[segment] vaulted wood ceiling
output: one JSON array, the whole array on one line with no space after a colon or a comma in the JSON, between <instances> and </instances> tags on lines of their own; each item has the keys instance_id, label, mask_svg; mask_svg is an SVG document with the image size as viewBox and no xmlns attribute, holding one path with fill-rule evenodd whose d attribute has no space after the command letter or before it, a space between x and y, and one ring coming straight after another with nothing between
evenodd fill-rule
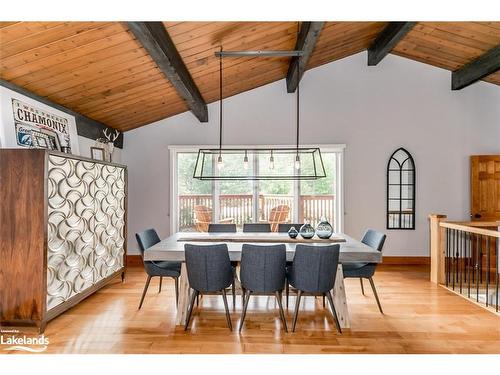
<instances>
[{"instance_id":1,"label":"vaulted wood ceiling","mask_svg":"<svg viewBox=\"0 0 500 375\"><path fill-rule=\"evenodd\" d=\"M15 84L121 131L129 130L188 110L187 105L150 56L124 23L116 22L1 22L0 27L0 78ZM213 54L223 45L224 50L291 50L295 47L298 26L296 22L165 22L164 25L206 103L219 100L219 61ZM455 71L500 44L500 22L420 22L391 50L394 54L450 70ZM308 69L366 50L388 24L384 22L327 22L323 28L308 64ZM255 58L233 58L224 60L224 97L230 96L285 78L291 58ZM483 78L489 82L500 85L500 71Z\"/></svg>"}]
</instances>

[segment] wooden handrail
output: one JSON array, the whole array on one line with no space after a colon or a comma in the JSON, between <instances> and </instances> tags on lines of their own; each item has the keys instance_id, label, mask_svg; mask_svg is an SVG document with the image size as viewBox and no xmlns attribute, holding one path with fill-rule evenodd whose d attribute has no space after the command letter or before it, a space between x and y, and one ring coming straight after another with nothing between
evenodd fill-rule
<instances>
[{"instance_id":1,"label":"wooden handrail","mask_svg":"<svg viewBox=\"0 0 500 375\"><path fill-rule=\"evenodd\" d=\"M452 223L463 225L475 227L496 227L496 228L500 227L500 221L467 221L465 222L454 222Z\"/></svg>"},{"instance_id":2,"label":"wooden handrail","mask_svg":"<svg viewBox=\"0 0 500 375\"><path fill-rule=\"evenodd\" d=\"M466 232L493 237L500 238L500 231L480 228L468 225L464 225L459 222L453 222L441 221L439 224L440 227L445 228L463 231Z\"/></svg>"}]
</instances>

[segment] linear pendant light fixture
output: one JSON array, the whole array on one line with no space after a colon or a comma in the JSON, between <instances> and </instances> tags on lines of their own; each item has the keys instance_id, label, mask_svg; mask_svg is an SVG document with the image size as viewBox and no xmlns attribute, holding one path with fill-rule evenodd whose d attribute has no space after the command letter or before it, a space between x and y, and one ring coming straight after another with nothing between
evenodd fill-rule
<instances>
[{"instance_id":1,"label":"linear pendant light fixture","mask_svg":"<svg viewBox=\"0 0 500 375\"><path fill-rule=\"evenodd\" d=\"M316 147L299 147L300 101L299 85L297 85L296 100L296 147L250 148L222 148L222 134L223 116L222 105L223 97L222 93L223 73L222 57L249 56L295 56L299 59L303 51L224 51L222 49L214 54L220 59L220 68L219 81L220 85L219 120L219 147L212 149L199 149L194 171L193 178L201 180L312 180L326 177L325 170L320 149Z\"/></svg>"}]
</instances>

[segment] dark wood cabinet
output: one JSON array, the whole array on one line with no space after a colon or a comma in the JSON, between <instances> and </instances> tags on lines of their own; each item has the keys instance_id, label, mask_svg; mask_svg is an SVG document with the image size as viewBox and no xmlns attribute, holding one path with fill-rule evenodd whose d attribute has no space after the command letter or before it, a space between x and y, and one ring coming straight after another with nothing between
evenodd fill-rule
<instances>
[{"instance_id":1,"label":"dark wood cabinet","mask_svg":"<svg viewBox=\"0 0 500 375\"><path fill-rule=\"evenodd\" d=\"M127 198L127 171L125 166L44 150L0 149L0 321L2 326L37 325L42 332L47 322L99 289L109 281L125 272Z\"/></svg>"}]
</instances>

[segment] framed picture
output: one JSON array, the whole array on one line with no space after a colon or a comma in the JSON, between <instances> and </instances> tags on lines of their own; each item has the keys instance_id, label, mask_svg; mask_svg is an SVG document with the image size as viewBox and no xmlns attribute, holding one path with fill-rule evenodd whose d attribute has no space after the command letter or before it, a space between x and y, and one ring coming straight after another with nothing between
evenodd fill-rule
<instances>
[{"instance_id":1,"label":"framed picture","mask_svg":"<svg viewBox=\"0 0 500 375\"><path fill-rule=\"evenodd\" d=\"M105 152L104 148L96 147L90 147L91 153L91 158L95 160L104 161L105 161Z\"/></svg>"}]
</instances>

